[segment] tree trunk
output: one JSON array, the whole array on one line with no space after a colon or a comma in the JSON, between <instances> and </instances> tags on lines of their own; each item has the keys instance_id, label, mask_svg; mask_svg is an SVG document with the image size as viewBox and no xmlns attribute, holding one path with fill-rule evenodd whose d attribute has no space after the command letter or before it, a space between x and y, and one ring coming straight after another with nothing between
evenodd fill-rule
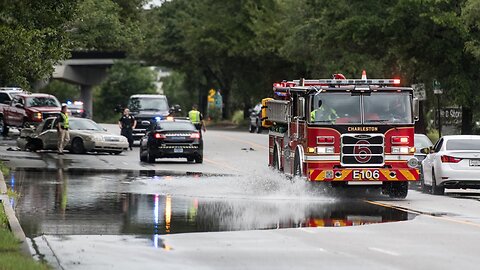
<instances>
[{"instance_id":1,"label":"tree trunk","mask_svg":"<svg viewBox=\"0 0 480 270\"><path fill-rule=\"evenodd\" d=\"M462 119L461 134L465 135L469 135L472 134L473 124L473 114L471 108L463 107L462 108Z\"/></svg>"},{"instance_id":2,"label":"tree trunk","mask_svg":"<svg viewBox=\"0 0 480 270\"><path fill-rule=\"evenodd\" d=\"M222 89L221 93L223 98L223 106L222 115L222 119L229 119L231 115L231 109L229 105L230 95L230 86L229 84L228 88Z\"/></svg>"}]
</instances>

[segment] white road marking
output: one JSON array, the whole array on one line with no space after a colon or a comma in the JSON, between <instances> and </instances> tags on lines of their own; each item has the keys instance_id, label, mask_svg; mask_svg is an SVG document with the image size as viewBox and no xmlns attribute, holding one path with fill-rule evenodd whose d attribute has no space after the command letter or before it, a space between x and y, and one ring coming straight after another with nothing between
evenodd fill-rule
<instances>
[{"instance_id":1,"label":"white road marking","mask_svg":"<svg viewBox=\"0 0 480 270\"><path fill-rule=\"evenodd\" d=\"M393 256L400 256L400 254L392 251L386 250L379 248L374 247L370 247L367 249L374 251L381 253L382 253Z\"/></svg>"}]
</instances>

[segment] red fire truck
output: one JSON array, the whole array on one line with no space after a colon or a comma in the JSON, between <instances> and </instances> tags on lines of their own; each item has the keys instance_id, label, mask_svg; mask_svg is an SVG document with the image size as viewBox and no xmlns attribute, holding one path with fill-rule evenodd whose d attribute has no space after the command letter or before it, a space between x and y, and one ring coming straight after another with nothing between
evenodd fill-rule
<instances>
[{"instance_id":1,"label":"red fire truck","mask_svg":"<svg viewBox=\"0 0 480 270\"><path fill-rule=\"evenodd\" d=\"M417 169L418 161L414 156L414 125L418 104L413 98L413 89L409 87L400 87L400 79L367 79L364 71L361 79L346 79L342 74L334 74L333 79L297 80L280 82L273 85L274 97L263 100L263 126L269 128L269 166L292 176L306 177L310 181L319 181L326 182L333 187L360 185L365 186L377 185L382 188L383 193L395 198L403 198L407 196L408 188L408 181L416 181L420 177Z\"/></svg>"}]
</instances>

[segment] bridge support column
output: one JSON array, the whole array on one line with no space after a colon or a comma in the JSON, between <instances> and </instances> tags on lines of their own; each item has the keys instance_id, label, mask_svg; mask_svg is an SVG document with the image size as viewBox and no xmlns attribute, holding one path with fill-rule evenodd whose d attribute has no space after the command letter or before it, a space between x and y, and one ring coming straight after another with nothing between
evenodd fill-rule
<instances>
[{"instance_id":1,"label":"bridge support column","mask_svg":"<svg viewBox=\"0 0 480 270\"><path fill-rule=\"evenodd\" d=\"M80 98L83 102L84 104L84 108L86 111L88 119L89 118L93 118L93 99L92 101L93 93L93 86L91 85L81 85L81 91Z\"/></svg>"}]
</instances>

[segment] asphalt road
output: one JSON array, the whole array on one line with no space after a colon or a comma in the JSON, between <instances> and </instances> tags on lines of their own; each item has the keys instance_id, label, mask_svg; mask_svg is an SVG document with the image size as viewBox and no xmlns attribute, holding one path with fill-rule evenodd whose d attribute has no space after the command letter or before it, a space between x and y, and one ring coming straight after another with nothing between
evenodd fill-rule
<instances>
[{"instance_id":1,"label":"asphalt road","mask_svg":"<svg viewBox=\"0 0 480 270\"><path fill-rule=\"evenodd\" d=\"M133 234L47 234L36 237L37 252L52 265L59 269L281 269L478 269L480 259L478 255L480 239L480 192L473 190L447 190L446 196L435 196L411 190L405 200L390 200L380 196L361 197L360 202L390 209L394 208L407 214L409 219L402 221L339 227L317 227L295 226L264 229L251 229L231 231L169 234L161 233L152 240ZM227 221L236 224L261 224L279 217L294 217L306 211L305 203L313 201L323 204L333 201L338 204L347 204L344 199L322 195L309 194L308 185L287 179L269 170L266 164L268 137L264 134L250 134L246 132L222 130L209 130L205 135L204 164L190 164L183 160L159 160L154 164L140 163L137 147L118 156L98 154L58 156L54 153L31 153L6 150L12 147L12 141L7 139L0 142L0 158L15 168L57 169L60 165L67 170L102 170L106 172L141 171L162 175L200 173L212 177L202 182L192 182L173 178L160 181L154 179L133 182L122 188L142 194L153 194L167 197L198 198L213 200L227 200L231 204L227 210L215 207L210 214L221 220L226 215L234 219ZM114 188L104 181L94 190ZM362 213L347 217L353 220L362 218ZM106 127L118 133L115 125ZM267 202L268 206L256 207Z\"/></svg>"}]
</instances>

